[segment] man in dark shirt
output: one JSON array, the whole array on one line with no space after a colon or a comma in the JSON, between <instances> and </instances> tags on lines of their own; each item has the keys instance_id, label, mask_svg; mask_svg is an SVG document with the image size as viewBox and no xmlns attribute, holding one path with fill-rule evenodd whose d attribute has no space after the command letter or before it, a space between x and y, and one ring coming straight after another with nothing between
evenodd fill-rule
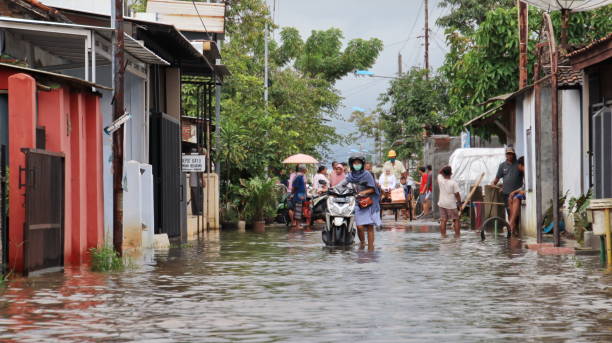
<instances>
[{"instance_id":1,"label":"man in dark shirt","mask_svg":"<svg viewBox=\"0 0 612 343\"><path fill-rule=\"evenodd\" d=\"M523 172L519 168L514 148L510 146L506 148L506 161L500 164L496 177L493 181L493 185L496 185L503 178L503 186L502 190L504 203L507 210L509 207L508 201L510 193L522 187L523 183Z\"/></svg>"}]
</instances>

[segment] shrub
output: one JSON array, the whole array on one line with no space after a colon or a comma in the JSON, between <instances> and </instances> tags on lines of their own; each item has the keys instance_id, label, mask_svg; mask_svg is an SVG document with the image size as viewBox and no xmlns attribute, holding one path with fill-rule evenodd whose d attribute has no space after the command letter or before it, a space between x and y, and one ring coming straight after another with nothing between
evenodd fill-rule
<instances>
[{"instance_id":1,"label":"shrub","mask_svg":"<svg viewBox=\"0 0 612 343\"><path fill-rule=\"evenodd\" d=\"M125 269L124 263L122 259L119 255L111 246L105 246L100 248L92 248L89 250L91 255L91 270L95 272L104 272L121 271Z\"/></svg>"}]
</instances>

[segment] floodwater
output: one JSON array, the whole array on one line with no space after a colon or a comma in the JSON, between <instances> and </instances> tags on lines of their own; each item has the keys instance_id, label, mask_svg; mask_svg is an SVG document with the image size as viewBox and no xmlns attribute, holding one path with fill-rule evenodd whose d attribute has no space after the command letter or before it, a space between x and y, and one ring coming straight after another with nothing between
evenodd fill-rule
<instances>
[{"instance_id":1,"label":"floodwater","mask_svg":"<svg viewBox=\"0 0 612 343\"><path fill-rule=\"evenodd\" d=\"M332 250L321 247L320 232L289 232L285 229L270 229L265 233L221 232L191 246L175 247L166 252L158 252L152 263L118 274L100 274L71 268L62 273L14 280L0 294L0 342L396 342L612 342L612 276L600 268L597 257L541 256L521 248L521 242L489 239L481 243L478 234L467 232L458 240L452 237L441 239L434 228L416 228L377 231L376 251L361 250L356 247L346 250Z\"/></svg>"}]
</instances>

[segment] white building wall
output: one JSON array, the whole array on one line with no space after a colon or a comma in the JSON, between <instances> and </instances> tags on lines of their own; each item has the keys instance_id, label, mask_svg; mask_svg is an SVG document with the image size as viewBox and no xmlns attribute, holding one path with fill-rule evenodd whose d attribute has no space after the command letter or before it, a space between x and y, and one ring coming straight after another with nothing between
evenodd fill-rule
<instances>
[{"instance_id":1,"label":"white building wall","mask_svg":"<svg viewBox=\"0 0 612 343\"><path fill-rule=\"evenodd\" d=\"M580 90L574 89L560 90L561 109L560 114L561 123L560 142L560 159L561 193L569 192L569 197L576 197L582 194L581 177L582 137L581 132L582 128Z\"/></svg>"},{"instance_id":2,"label":"white building wall","mask_svg":"<svg viewBox=\"0 0 612 343\"><path fill-rule=\"evenodd\" d=\"M145 80L126 71L125 78L125 102L126 110L132 114L132 118L124 127L124 161L133 160L142 163L148 163L148 119L145 104ZM103 143L103 176L104 198L104 229L106 243L111 244L113 237L113 185L112 162L112 136L101 132ZM106 90L99 90L102 95L101 108L103 115L103 126L106 127L113 122L112 91ZM110 66L98 67L99 84L111 86L111 73Z\"/></svg>"},{"instance_id":3,"label":"white building wall","mask_svg":"<svg viewBox=\"0 0 612 343\"><path fill-rule=\"evenodd\" d=\"M115 3L111 0L38 0L42 3L48 6L56 7L75 10L84 12L107 15L111 15L111 6ZM135 0L124 0L124 6L128 7L135 3Z\"/></svg>"},{"instance_id":4,"label":"white building wall","mask_svg":"<svg viewBox=\"0 0 612 343\"><path fill-rule=\"evenodd\" d=\"M560 90L559 94L560 104L560 134L559 138L560 146L559 154L560 160L560 192L564 194L568 191L570 197L581 195L582 189L582 171L581 164L583 151L582 146L581 103L579 90ZM527 198L522 210L521 225L524 234L535 237L537 233L536 191L539 191L540 183L536 178L535 139L535 98L533 92L528 92L517 102L516 123L516 143L522 140L526 166L525 185ZM542 148L542 154L549 152L549 148ZM517 108L522 106L522 111ZM544 174L543 177L550 177Z\"/></svg>"},{"instance_id":5,"label":"white building wall","mask_svg":"<svg viewBox=\"0 0 612 343\"><path fill-rule=\"evenodd\" d=\"M521 229L523 233L529 236L535 236L537 232L536 229L536 199L537 181L535 177L536 173L535 152L535 107L534 98L532 92L528 92L517 100L517 107L521 107L522 111L520 117L517 116L517 128L516 132L517 140L524 142L523 150L525 158L525 166L526 170L525 177L526 199L522 209L521 224Z\"/></svg>"}]
</instances>

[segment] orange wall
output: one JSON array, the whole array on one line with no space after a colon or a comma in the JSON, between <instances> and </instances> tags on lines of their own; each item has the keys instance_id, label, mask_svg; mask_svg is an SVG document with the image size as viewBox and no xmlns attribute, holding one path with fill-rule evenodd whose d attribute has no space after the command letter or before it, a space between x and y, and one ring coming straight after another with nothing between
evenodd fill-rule
<instances>
[{"instance_id":1,"label":"orange wall","mask_svg":"<svg viewBox=\"0 0 612 343\"><path fill-rule=\"evenodd\" d=\"M93 95L87 95L85 101L86 110L87 114L85 119L86 143L86 163L87 185L86 203L87 205L87 248L100 246L104 239L103 234L103 179L102 156L103 152L102 141L102 115L100 107L100 97Z\"/></svg>"},{"instance_id":2,"label":"orange wall","mask_svg":"<svg viewBox=\"0 0 612 343\"><path fill-rule=\"evenodd\" d=\"M21 148L35 148L36 112L36 81L29 75L19 73L8 77L9 142L9 168L10 172L9 191L9 269L13 269L18 272L22 272L24 266L23 255L25 211L25 188L19 188L20 168L25 168L26 164L25 154L21 152ZM25 182L25 177L22 172L22 182Z\"/></svg>"},{"instance_id":3,"label":"orange wall","mask_svg":"<svg viewBox=\"0 0 612 343\"><path fill-rule=\"evenodd\" d=\"M86 197L87 177L85 170L86 163L85 162L85 101L83 93L72 93L70 97L70 112L71 132L70 137L71 151L72 189L72 227L75 228L72 233L72 264L81 264L87 248L87 201Z\"/></svg>"},{"instance_id":4,"label":"orange wall","mask_svg":"<svg viewBox=\"0 0 612 343\"><path fill-rule=\"evenodd\" d=\"M70 134L68 126L70 119L70 95L68 91L62 88L47 92L38 92L39 107L44 110L44 114L39 117L39 125L46 127L46 146L47 150L64 153L65 157L65 166L71 166ZM65 167L65 182L64 187L65 191L64 236L64 265L70 265L72 260L72 219L72 187L70 181L72 178L71 168Z\"/></svg>"},{"instance_id":5,"label":"orange wall","mask_svg":"<svg viewBox=\"0 0 612 343\"><path fill-rule=\"evenodd\" d=\"M9 186L10 202L9 216L10 220L9 233L9 268L17 272L23 272L23 231L25 220L25 188L19 188L19 167L25 168L25 154L21 152L21 148L36 148L36 126L44 126L46 130L46 147L48 151L64 153L65 157L65 189L64 256L65 264L80 264L87 259L87 248L100 246L103 241L102 133L102 115L100 109L100 97L92 93L72 91L68 86L50 91L37 92L35 79L28 75L0 68L0 89L8 89L9 99L9 159L10 177ZM36 114L38 96L38 120Z\"/></svg>"}]
</instances>

